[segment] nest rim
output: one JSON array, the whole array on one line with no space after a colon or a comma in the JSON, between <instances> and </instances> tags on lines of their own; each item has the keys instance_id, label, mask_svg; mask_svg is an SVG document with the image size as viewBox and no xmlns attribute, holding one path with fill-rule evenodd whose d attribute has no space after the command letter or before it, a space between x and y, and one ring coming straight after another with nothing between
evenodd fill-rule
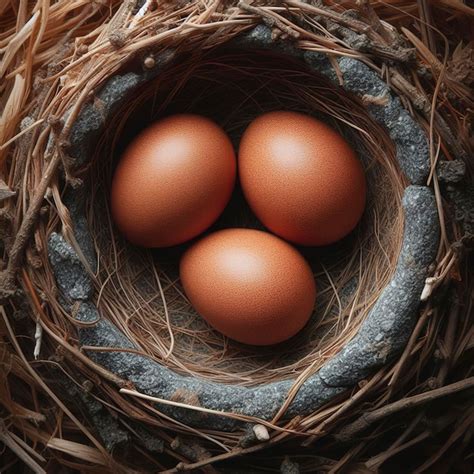
<instances>
[{"instance_id":1,"label":"nest rim","mask_svg":"<svg viewBox=\"0 0 474 474\"><path fill-rule=\"evenodd\" d=\"M111 349L91 356L97 362L110 370L112 366L106 361L116 357L115 368L119 367L120 376L133 382L145 396L165 404L165 411L175 418L195 426L213 426L217 429L232 430L249 417L275 421L282 415L309 413L343 392L398 353L407 341L410 333L405 327L410 325L410 315L404 314L398 318L398 326L394 323L380 330L380 315L368 316L357 336L348 343L341 352L327 362L319 371L305 379L296 381L297 390L287 400L285 394L292 392L294 381L275 382L251 388L218 384L173 374L165 367L155 367L148 359L142 358L141 362L149 376L155 372L154 380L165 380L165 384L159 383L152 386L140 378L127 377L126 367L130 364L136 366L140 356L133 353L134 348L112 324L105 321L98 323L108 325L109 341L90 333L95 330L90 326L100 319L91 305L88 294L75 299L81 302L75 316L89 327L78 330L83 334L87 333L86 340ZM409 222L420 221L422 225L407 225L404 238L404 248L411 262L416 261L415 272L408 270L402 251L394 278L386 288L390 294L390 287L400 286L400 278L409 280L409 287L402 284L404 291L411 290L406 302L405 313L415 313L428 268L434 258L437 246L438 224L434 197L429 189L423 186L409 186L405 192L404 204L406 215L413 219ZM74 251L58 234L52 233L50 240L50 259L54 272ZM421 182L428 172L430 163L426 152L421 158L426 161L420 168L420 155L416 153L413 165L404 157L400 164L412 181ZM204 409L211 412L210 416L202 416L202 409L197 407L193 413L193 402L183 409L183 404L173 402L173 394L180 391L191 395L198 395L199 402ZM259 47L267 48L270 31L262 24L244 35ZM327 63L318 55L317 61L305 59L312 67L328 75ZM70 209L72 218L78 228L86 232L80 212ZM382 308L385 313L393 304L393 295L383 301L381 297L374 307ZM103 100L114 108L116 104L109 99L106 81L99 95L104 91ZM367 341L375 338L383 347L368 348ZM375 107L374 118L380 122L387 118ZM125 82L126 97L137 85ZM89 236L76 234L77 243L87 242ZM91 255L90 244L82 245L84 255ZM372 86L381 87L378 79L375 75L371 80ZM356 60L349 59L358 68L369 68ZM351 92L360 94L359 85L356 80ZM79 139L90 139L90 129L85 132ZM71 135L78 145L76 131L73 124ZM153 74L147 71L142 76L148 81ZM111 348L125 348L123 353L115 352ZM283 43L283 50L288 54L288 43ZM80 317L81 305L86 312ZM410 144L414 151L420 151L414 145ZM155 398L156 391L164 395ZM259 403L258 399L266 400L264 404ZM391 99L397 107L396 97ZM124 90L119 90L123 100ZM425 213L424 218L420 213L421 208ZM349 364L349 358L357 362ZM405 142L399 146L406 149ZM88 279L83 272L81 278ZM75 255L76 264L80 258ZM81 120L81 113L78 117L79 124Z\"/></svg>"}]
</instances>

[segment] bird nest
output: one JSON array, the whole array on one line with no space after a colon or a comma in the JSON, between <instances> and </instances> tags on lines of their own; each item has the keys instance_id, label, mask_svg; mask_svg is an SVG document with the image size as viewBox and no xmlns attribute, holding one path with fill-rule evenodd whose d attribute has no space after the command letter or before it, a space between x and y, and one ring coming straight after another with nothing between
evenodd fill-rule
<instances>
[{"instance_id":1,"label":"bird nest","mask_svg":"<svg viewBox=\"0 0 474 474\"><path fill-rule=\"evenodd\" d=\"M27 41L35 28L43 28L34 56L24 56L22 65L14 67L15 47L8 47L4 56L7 81L2 119L4 168L3 213L5 266L2 283L5 354L8 388L1 400L8 415L2 440L34 470L47 462L92 469L99 465L129 470L191 470L282 443L297 440L307 446L331 432L341 444L351 442L354 457L362 450L355 435L391 413L472 387L462 362L469 345L468 305L461 296L471 285L462 264L471 226L464 159L470 146L466 123L459 118L469 103L469 88L453 74L433 67L423 42L407 29L402 36L390 23L380 21L373 7L363 1L357 11L287 0L284 6L185 2L157 8L154 2L127 2L106 13L98 3L80 13L59 2L46 16L46 6L15 37L13 26L6 30L17 42ZM260 113L278 109L298 111L315 116L339 131L353 146L364 167L368 185L367 209L354 233L329 248L300 248L312 267L318 286L317 304L308 325L297 336L274 347L256 349L225 338L202 321L185 297L177 273L183 246L164 250L145 250L132 246L117 233L109 214L110 179L119 154L134 135L149 123L171 113L192 112L210 117L224 128L236 146L245 127ZM211 229L260 226L237 189L222 216ZM321 470L336 470L350 460L329 445ZM436 111L428 98L442 94L453 95L460 105ZM21 433L32 442L46 445L52 454L47 461L17 436ZM397 437L380 444L394 453L420 420ZM390 460L379 449L365 460L372 468ZM365 417L348 424L349 413L364 414L364 401L375 405ZM299 450L283 467L290 470L305 451ZM443 314L455 308L455 322L442 322ZM453 301L452 307L443 311L438 300ZM454 333L461 339L462 352L454 346ZM31 74L31 88L25 87L25 72ZM458 373L448 386L448 374ZM163 452L158 462L152 453Z\"/></svg>"}]
</instances>

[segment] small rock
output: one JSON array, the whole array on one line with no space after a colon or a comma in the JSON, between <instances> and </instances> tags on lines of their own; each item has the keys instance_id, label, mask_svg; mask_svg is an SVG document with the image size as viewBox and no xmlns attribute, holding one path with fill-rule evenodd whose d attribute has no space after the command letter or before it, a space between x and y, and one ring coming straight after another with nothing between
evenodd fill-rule
<instances>
[{"instance_id":1,"label":"small rock","mask_svg":"<svg viewBox=\"0 0 474 474\"><path fill-rule=\"evenodd\" d=\"M453 161L443 160L439 161L436 168L438 177L441 182L446 183L457 183L463 180L465 176L466 170L466 163L462 160L458 159Z\"/></svg>"}]
</instances>

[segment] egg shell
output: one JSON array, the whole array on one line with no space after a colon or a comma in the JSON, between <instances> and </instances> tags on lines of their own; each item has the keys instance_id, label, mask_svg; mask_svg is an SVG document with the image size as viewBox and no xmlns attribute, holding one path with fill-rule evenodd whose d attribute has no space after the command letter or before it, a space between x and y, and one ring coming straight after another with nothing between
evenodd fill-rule
<instances>
[{"instance_id":1,"label":"egg shell","mask_svg":"<svg viewBox=\"0 0 474 474\"><path fill-rule=\"evenodd\" d=\"M245 196L254 213L269 230L292 242L303 245L325 245L337 241L353 230L363 214L366 198L366 183L363 169L353 150L343 137L325 123L300 113L283 111L274 111L257 117L244 132L239 148L238 162L240 179Z\"/></svg>"},{"instance_id":2,"label":"egg shell","mask_svg":"<svg viewBox=\"0 0 474 474\"><path fill-rule=\"evenodd\" d=\"M196 236L208 228L220 215L230 198L236 178L236 160L233 147L226 133L216 124L207 118L190 114L177 114L154 123L144 130L130 143L120 160L113 178L111 190L111 207L113 218L119 229L131 243L147 247L167 247L182 243Z\"/></svg>"},{"instance_id":3,"label":"egg shell","mask_svg":"<svg viewBox=\"0 0 474 474\"><path fill-rule=\"evenodd\" d=\"M180 265L180 276L186 295L198 313L213 327L228 337L246 344L259 345L270 345L286 340L302 329L312 314L316 296L316 287L311 268L299 252L292 246L274 235L254 229L226 229L211 234L203 238L188 249L183 256Z\"/></svg>"}]
</instances>

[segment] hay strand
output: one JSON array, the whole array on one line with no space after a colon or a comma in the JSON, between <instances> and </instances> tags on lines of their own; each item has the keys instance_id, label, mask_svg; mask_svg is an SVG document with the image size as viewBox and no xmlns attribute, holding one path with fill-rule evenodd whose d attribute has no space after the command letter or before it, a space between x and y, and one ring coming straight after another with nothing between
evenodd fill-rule
<instances>
[{"instance_id":1,"label":"hay strand","mask_svg":"<svg viewBox=\"0 0 474 474\"><path fill-rule=\"evenodd\" d=\"M0 328L1 414L0 439L6 447L0 468L18 470L21 462L36 472L54 472L60 465L86 471L128 472L197 470L228 462L250 471L257 461L265 468L278 471L281 465L299 464L301 470L377 469L403 466L408 472L424 472L437 466L466 467L473 414L465 393L472 388L473 286L469 256L468 216L459 212L449 198L448 186L438 175L439 162L466 161L465 186L472 181L474 170L472 163L473 49L467 34L474 10L461 0L431 2L406 0L323 2L218 2L214 1L136 2L42 1L0 2L0 253ZM100 220L107 212L106 186L91 193L88 219L100 263L95 276L98 307L137 344L137 351L183 373L249 386L268 381L297 377L289 398L270 423L254 418L244 421L267 428L269 439L242 431L233 433L196 429L165 416L151 400L139 399L134 389L90 360L77 344L74 318L62 311L47 255L47 237L60 228L74 244L70 215L63 199L67 186L86 186L89 171L103 183L110 181L113 157L120 144L120 133L136 110L152 98L156 106L148 110L155 118L190 100L197 108L209 103L212 95L232 85L242 103L221 121L235 139L255 111L279 106L318 113L346 134L367 154L366 168L375 187L373 198L361 231L343 251L337 249L314 270L322 284L318 316L307 333L276 358L271 353L258 356L210 331L192 312L173 271L150 252L134 253L115 233L110 219ZM262 21L271 27L273 38L289 38L298 49L358 58L382 76L430 137L431 170L429 180L434 189L443 233L435 268L426 283L419 320L401 357L380 370L346 394L308 416L285 420L284 413L299 384L352 338L393 271L401 240L402 218L400 198L405 182L397 167L390 138L368 116L364 107L385 98L369 96L358 102L340 90L331 92L324 80L310 76L295 64L274 64L269 56L264 66L234 53L216 53L216 48ZM71 166L67 138L82 106L92 99L104 80L134 61L141 67L152 68L161 54L184 55L191 44L201 54L171 65L159 78L158 92L146 87L115 119L113 132L98 144L106 157L78 175ZM127 456L109 452L90 419L80 417L93 401L129 436ZM77 388L87 402L68 405L67 395L51 374L53 365ZM438 416L439 397L449 395L450 411ZM164 444L162 455L154 453L153 435ZM406 422L397 415L400 410L407 413ZM248 81L239 90L237 78ZM278 88L278 94L269 94L270 86ZM414 451L419 454L413 463L409 458ZM176 432L184 441L174 443ZM334 442L342 436L347 444ZM180 449L183 443L195 448Z\"/></svg>"}]
</instances>

